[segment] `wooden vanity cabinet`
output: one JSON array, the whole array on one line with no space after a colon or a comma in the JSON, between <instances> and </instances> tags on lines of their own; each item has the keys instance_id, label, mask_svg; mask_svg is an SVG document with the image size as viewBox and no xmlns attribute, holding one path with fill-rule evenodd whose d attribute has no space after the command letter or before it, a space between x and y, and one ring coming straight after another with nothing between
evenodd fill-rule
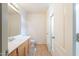
<instances>
[{"instance_id":1,"label":"wooden vanity cabinet","mask_svg":"<svg viewBox=\"0 0 79 59\"><path fill-rule=\"evenodd\" d=\"M29 39L27 40L18 47L16 48L18 49L16 49L9 54L9 56L28 56L29 54Z\"/></svg>"}]
</instances>

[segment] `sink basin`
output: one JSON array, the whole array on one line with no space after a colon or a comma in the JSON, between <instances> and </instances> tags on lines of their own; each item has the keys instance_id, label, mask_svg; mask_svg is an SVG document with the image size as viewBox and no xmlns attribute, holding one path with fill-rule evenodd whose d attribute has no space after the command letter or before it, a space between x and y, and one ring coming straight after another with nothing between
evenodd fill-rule
<instances>
[{"instance_id":1,"label":"sink basin","mask_svg":"<svg viewBox=\"0 0 79 59\"><path fill-rule=\"evenodd\" d=\"M9 37L11 38L8 38L9 43L10 42L16 39L13 37Z\"/></svg>"}]
</instances>

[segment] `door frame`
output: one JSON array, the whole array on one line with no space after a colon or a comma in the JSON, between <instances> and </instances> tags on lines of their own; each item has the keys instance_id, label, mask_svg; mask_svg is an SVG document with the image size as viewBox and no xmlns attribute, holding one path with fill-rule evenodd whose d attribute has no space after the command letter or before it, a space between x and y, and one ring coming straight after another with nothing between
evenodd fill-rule
<instances>
[{"instance_id":1,"label":"door frame","mask_svg":"<svg viewBox=\"0 0 79 59\"><path fill-rule=\"evenodd\" d=\"M73 56L76 56L76 13L75 6L76 8L76 3L73 3Z\"/></svg>"}]
</instances>

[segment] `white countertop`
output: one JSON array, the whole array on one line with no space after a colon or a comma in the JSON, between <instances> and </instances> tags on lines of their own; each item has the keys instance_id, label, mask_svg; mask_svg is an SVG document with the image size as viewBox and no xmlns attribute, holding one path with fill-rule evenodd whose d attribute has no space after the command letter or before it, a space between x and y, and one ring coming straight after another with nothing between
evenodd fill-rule
<instances>
[{"instance_id":1,"label":"white countertop","mask_svg":"<svg viewBox=\"0 0 79 59\"><path fill-rule=\"evenodd\" d=\"M12 41L8 42L8 55L10 53L17 48L23 43L31 37L29 36L17 36L19 37L15 37L17 38Z\"/></svg>"}]
</instances>

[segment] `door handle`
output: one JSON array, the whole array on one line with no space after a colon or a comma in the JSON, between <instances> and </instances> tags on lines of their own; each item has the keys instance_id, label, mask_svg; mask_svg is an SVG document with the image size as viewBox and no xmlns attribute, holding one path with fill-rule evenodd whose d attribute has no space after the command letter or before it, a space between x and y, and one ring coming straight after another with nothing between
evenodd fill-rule
<instances>
[{"instance_id":1,"label":"door handle","mask_svg":"<svg viewBox=\"0 0 79 59\"><path fill-rule=\"evenodd\" d=\"M55 39L55 36L52 36L53 39Z\"/></svg>"}]
</instances>

